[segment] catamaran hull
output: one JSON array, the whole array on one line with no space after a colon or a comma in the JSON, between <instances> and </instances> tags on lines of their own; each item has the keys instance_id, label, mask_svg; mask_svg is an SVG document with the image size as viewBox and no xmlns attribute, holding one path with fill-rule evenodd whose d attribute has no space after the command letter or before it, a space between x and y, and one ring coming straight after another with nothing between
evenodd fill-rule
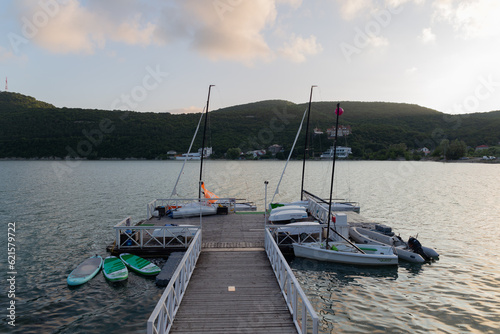
<instances>
[{"instance_id":1,"label":"catamaran hull","mask_svg":"<svg viewBox=\"0 0 500 334\"><path fill-rule=\"evenodd\" d=\"M398 263L398 257L391 252L389 247L389 254L367 254L346 252L324 249L320 247L320 244L316 243L301 244L295 243L293 244L294 256L301 257L321 261L358 265L376 266L397 265ZM358 245L362 247L364 245Z\"/></svg>"}]
</instances>

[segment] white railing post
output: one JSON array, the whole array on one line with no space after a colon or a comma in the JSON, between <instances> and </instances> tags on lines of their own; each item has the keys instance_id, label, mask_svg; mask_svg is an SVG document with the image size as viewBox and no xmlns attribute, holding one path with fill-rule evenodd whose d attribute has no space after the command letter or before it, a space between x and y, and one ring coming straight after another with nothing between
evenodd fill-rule
<instances>
[{"instance_id":1,"label":"white railing post","mask_svg":"<svg viewBox=\"0 0 500 334\"><path fill-rule=\"evenodd\" d=\"M190 246L178 266L155 308L147 321L147 334L165 334L169 332L175 316L185 292L201 250L201 230L198 230L192 241Z\"/></svg>"},{"instance_id":2,"label":"white railing post","mask_svg":"<svg viewBox=\"0 0 500 334\"><path fill-rule=\"evenodd\" d=\"M316 334L318 333L318 325L319 319L317 315L295 277L293 273L274 240L267 226L265 229L265 240L266 254L267 254L285 300L293 319L296 328L299 334L308 333L307 328L307 319L310 318L313 324L311 333ZM298 307L299 297L302 303L302 319L299 319Z\"/></svg>"}]
</instances>

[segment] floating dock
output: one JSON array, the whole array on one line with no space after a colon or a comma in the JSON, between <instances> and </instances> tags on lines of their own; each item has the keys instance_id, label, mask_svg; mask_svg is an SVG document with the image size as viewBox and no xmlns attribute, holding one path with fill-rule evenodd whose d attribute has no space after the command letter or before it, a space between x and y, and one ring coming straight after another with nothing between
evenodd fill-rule
<instances>
[{"instance_id":1,"label":"floating dock","mask_svg":"<svg viewBox=\"0 0 500 334\"><path fill-rule=\"evenodd\" d=\"M292 317L288 309L264 250L256 248L233 248L229 249L217 248L215 249L202 249L201 253L180 307L175 317L170 333L297 333Z\"/></svg>"},{"instance_id":2,"label":"floating dock","mask_svg":"<svg viewBox=\"0 0 500 334\"><path fill-rule=\"evenodd\" d=\"M319 320L283 255L282 251L290 250L290 242L281 245L279 227L266 227L264 213L249 212L235 213L231 211L209 216L173 219L161 214L154 217L153 213L160 199L148 204L148 218L133 225L130 216L114 226L116 240L108 249L113 253L129 252L146 256L167 256L173 252L181 251L185 253L171 277L162 282L168 284L158 303L147 322L147 334L182 333L318 333ZM356 212L344 212L350 225L373 224Z\"/></svg>"},{"instance_id":3,"label":"floating dock","mask_svg":"<svg viewBox=\"0 0 500 334\"><path fill-rule=\"evenodd\" d=\"M202 217L202 249L181 304L169 333L261 333L298 333L264 249L264 213L246 213L244 214L218 215ZM182 219L182 224L197 222L196 218Z\"/></svg>"},{"instance_id":4,"label":"floating dock","mask_svg":"<svg viewBox=\"0 0 500 334\"><path fill-rule=\"evenodd\" d=\"M202 238L199 256L190 260L191 252L197 251L189 249L186 254L186 260L181 263L164 293L148 322L148 333L258 333L317 333L318 318L304 294L275 243L265 228L264 213L232 213L234 214L207 216L202 219L202 233L194 237L192 247L196 247L195 243ZM200 218L185 218L174 222L181 224L194 224ZM189 271L182 268L193 266L191 276L184 281L184 277L190 276Z\"/></svg>"}]
</instances>

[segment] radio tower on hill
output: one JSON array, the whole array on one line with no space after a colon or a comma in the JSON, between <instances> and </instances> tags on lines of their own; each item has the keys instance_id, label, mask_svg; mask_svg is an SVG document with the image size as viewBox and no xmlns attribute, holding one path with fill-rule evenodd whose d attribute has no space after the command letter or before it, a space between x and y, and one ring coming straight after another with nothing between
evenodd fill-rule
<instances>
[{"instance_id":1,"label":"radio tower on hill","mask_svg":"<svg viewBox=\"0 0 500 334\"><path fill-rule=\"evenodd\" d=\"M6 76L5 85L5 91L8 91L8 85L7 78Z\"/></svg>"}]
</instances>

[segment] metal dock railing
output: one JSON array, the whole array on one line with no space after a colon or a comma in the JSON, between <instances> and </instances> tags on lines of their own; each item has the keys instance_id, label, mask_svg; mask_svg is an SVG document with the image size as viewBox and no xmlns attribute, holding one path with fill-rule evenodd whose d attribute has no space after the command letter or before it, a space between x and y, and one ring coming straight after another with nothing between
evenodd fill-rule
<instances>
[{"instance_id":1,"label":"metal dock railing","mask_svg":"<svg viewBox=\"0 0 500 334\"><path fill-rule=\"evenodd\" d=\"M217 216L203 217L203 229L197 232L173 277L147 322L147 333L151 334L204 332L205 333L235 333L240 332L263 333L318 333L318 317L304 293L270 233L264 226L263 214L231 214ZM245 241L240 243L227 242L234 238ZM265 248L261 248L263 238Z\"/></svg>"}]
</instances>

